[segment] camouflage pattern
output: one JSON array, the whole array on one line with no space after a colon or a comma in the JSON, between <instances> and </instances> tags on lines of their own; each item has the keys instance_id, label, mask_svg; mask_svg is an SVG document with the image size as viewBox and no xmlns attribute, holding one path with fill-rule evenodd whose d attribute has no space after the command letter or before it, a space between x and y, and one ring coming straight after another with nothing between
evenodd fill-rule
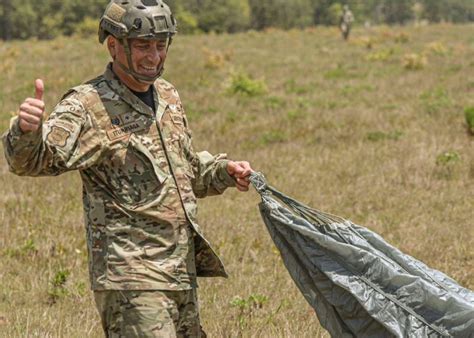
<instances>
[{"instance_id":1,"label":"camouflage pattern","mask_svg":"<svg viewBox=\"0 0 474 338\"><path fill-rule=\"evenodd\" d=\"M343 9L343 12L340 19L340 29L344 39L347 40L349 36L352 24L354 20L354 16L352 12L346 4Z\"/></svg>"},{"instance_id":2,"label":"camouflage pattern","mask_svg":"<svg viewBox=\"0 0 474 338\"><path fill-rule=\"evenodd\" d=\"M196 289L184 291L135 291L117 290L95 291L94 296L106 337L114 338L121 337L207 337L200 325L199 313Z\"/></svg>"},{"instance_id":3,"label":"camouflage pattern","mask_svg":"<svg viewBox=\"0 0 474 338\"><path fill-rule=\"evenodd\" d=\"M138 81L143 81L150 83L161 77L164 71L164 59L161 63L155 76L147 76L140 73L135 70L133 65L131 49L129 43L129 39L151 39L166 40L166 49L167 51L177 30L177 23L168 6L160 0L130 0L126 1L118 0L111 0L108 5L100 21L98 34L100 43L103 43L110 34L121 41L127 58L128 67L124 65L120 62L116 61L123 71L131 75Z\"/></svg>"},{"instance_id":4,"label":"camouflage pattern","mask_svg":"<svg viewBox=\"0 0 474 338\"><path fill-rule=\"evenodd\" d=\"M145 39L155 39L161 36L172 37L177 31L177 23L168 6L160 0L130 0L126 1L118 0L111 0L107 6L100 20L98 33L99 37L99 42L103 43L108 35L111 34L119 39L132 39L136 38Z\"/></svg>"},{"instance_id":5,"label":"camouflage pattern","mask_svg":"<svg viewBox=\"0 0 474 338\"><path fill-rule=\"evenodd\" d=\"M222 263L203 235L197 221L197 198L223 193L226 188L236 184L228 174L226 154L213 156L207 152L196 153L192 146L191 132L178 94L174 87L163 79L156 80L154 87L156 113L120 83L109 65L103 75L69 91L55 108L38 132L23 134L19 128L17 118L12 118L10 130L3 137L5 153L11 171L17 174L30 176L57 175L70 170L79 170L83 184L83 199L89 256L89 267L92 290L186 290L194 287L196 276L227 276Z\"/></svg>"}]
</instances>

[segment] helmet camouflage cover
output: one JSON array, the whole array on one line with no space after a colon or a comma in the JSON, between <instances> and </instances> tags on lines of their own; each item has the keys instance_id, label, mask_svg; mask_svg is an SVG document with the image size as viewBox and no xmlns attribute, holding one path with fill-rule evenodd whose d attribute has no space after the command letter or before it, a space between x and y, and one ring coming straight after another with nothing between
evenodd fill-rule
<instances>
[{"instance_id":1,"label":"helmet camouflage cover","mask_svg":"<svg viewBox=\"0 0 474 338\"><path fill-rule=\"evenodd\" d=\"M132 61L131 51L128 39L163 39L167 40L167 50L176 31L176 21L173 16L170 9L165 3L160 0L112 0L108 5L100 21L99 30L99 39L100 43L104 42L109 34L120 40L124 47L127 57L128 67L118 61L119 66L126 72L139 81L152 82L162 75L164 68L164 60L162 60L156 75L151 77L140 74L134 69Z\"/></svg>"},{"instance_id":2,"label":"helmet camouflage cover","mask_svg":"<svg viewBox=\"0 0 474 338\"><path fill-rule=\"evenodd\" d=\"M99 40L102 44L109 34L119 39L124 39L139 38L144 39L171 38L176 32L176 22L169 7L165 3L160 0L112 0L108 5L100 21L99 34Z\"/></svg>"}]
</instances>

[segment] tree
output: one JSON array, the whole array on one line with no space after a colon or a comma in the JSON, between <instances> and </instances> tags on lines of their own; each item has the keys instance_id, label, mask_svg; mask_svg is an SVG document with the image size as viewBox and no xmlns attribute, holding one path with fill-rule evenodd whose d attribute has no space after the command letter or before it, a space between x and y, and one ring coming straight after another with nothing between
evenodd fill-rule
<instances>
[{"instance_id":1,"label":"tree","mask_svg":"<svg viewBox=\"0 0 474 338\"><path fill-rule=\"evenodd\" d=\"M410 20L414 18L412 9L413 5L413 0L383 0L382 12L384 17L384 22L391 24L403 24Z\"/></svg>"},{"instance_id":2,"label":"tree","mask_svg":"<svg viewBox=\"0 0 474 338\"><path fill-rule=\"evenodd\" d=\"M10 0L2 0L0 3L0 26L2 30L1 38L5 40L10 40L12 37L12 27L11 16L12 8Z\"/></svg>"},{"instance_id":3,"label":"tree","mask_svg":"<svg viewBox=\"0 0 474 338\"><path fill-rule=\"evenodd\" d=\"M423 17L431 22L449 21L456 22L463 22L470 21L474 20L474 2L471 0L422 0L423 5L425 9L423 15Z\"/></svg>"},{"instance_id":4,"label":"tree","mask_svg":"<svg viewBox=\"0 0 474 338\"><path fill-rule=\"evenodd\" d=\"M371 21L376 23L403 24L411 20L426 19L432 22L448 21L457 22L474 21L474 0L308 0L166 0L178 21L178 30L182 33L192 33L197 31L236 32L251 28L259 30L269 27L288 29L295 27L304 27L314 24L331 25L335 23L334 18L341 5L348 4L358 22ZM0 0L0 38L5 40L12 39L24 39L35 37L42 39L53 38L59 34L70 35L85 28L89 31L94 30L94 20L98 21L109 0Z\"/></svg>"},{"instance_id":5,"label":"tree","mask_svg":"<svg viewBox=\"0 0 474 338\"><path fill-rule=\"evenodd\" d=\"M283 0L249 0L251 15L251 24L252 28L259 30L269 27L275 27L287 29L294 27L305 27L312 24L312 9L311 0L294 0L290 2Z\"/></svg>"},{"instance_id":6,"label":"tree","mask_svg":"<svg viewBox=\"0 0 474 338\"><path fill-rule=\"evenodd\" d=\"M340 21L340 19L343 13L343 6L339 3L333 3L328 9L328 19L330 20L330 24L334 25L338 25Z\"/></svg>"},{"instance_id":7,"label":"tree","mask_svg":"<svg viewBox=\"0 0 474 338\"><path fill-rule=\"evenodd\" d=\"M250 19L250 14L248 2L239 0L198 0L198 6L197 13L198 25L200 29L206 32L214 31L219 33L226 32L236 32L244 30L249 27Z\"/></svg>"}]
</instances>

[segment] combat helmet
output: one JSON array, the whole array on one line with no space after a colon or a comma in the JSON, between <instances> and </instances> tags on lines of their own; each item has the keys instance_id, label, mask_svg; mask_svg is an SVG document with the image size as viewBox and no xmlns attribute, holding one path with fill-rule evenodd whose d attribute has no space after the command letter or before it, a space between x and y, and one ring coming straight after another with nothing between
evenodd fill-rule
<instances>
[{"instance_id":1,"label":"combat helmet","mask_svg":"<svg viewBox=\"0 0 474 338\"><path fill-rule=\"evenodd\" d=\"M170 8L162 0L111 0L107 6L99 24L99 42L103 43L109 34L116 38L123 44L128 61L128 68L120 63L121 68L139 81L151 82L160 77L164 69L162 63L156 76L151 78L137 73L133 68L131 57L131 51L128 39L138 38L143 39L165 39L167 42L167 51L172 41L173 36L177 33L177 23L171 12Z\"/></svg>"}]
</instances>

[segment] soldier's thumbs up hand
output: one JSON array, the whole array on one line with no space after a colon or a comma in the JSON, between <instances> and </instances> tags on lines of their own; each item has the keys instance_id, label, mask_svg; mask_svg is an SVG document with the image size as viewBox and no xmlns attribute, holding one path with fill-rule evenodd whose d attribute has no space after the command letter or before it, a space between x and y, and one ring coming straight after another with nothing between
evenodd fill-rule
<instances>
[{"instance_id":1,"label":"soldier's thumbs up hand","mask_svg":"<svg viewBox=\"0 0 474 338\"><path fill-rule=\"evenodd\" d=\"M19 127L24 133L36 131L40 128L45 107L43 99L44 91L44 82L40 79L35 80L35 98L28 98L20 105L19 114L18 112L19 120Z\"/></svg>"},{"instance_id":2,"label":"soldier's thumbs up hand","mask_svg":"<svg viewBox=\"0 0 474 338\"><path fill-rule=\"evenodd\" d=\"M42 101L43 101L44 88L44 84L42 80L40 79L36 79L35 82L35 99Z\"/></svg>"}]
</instances>

